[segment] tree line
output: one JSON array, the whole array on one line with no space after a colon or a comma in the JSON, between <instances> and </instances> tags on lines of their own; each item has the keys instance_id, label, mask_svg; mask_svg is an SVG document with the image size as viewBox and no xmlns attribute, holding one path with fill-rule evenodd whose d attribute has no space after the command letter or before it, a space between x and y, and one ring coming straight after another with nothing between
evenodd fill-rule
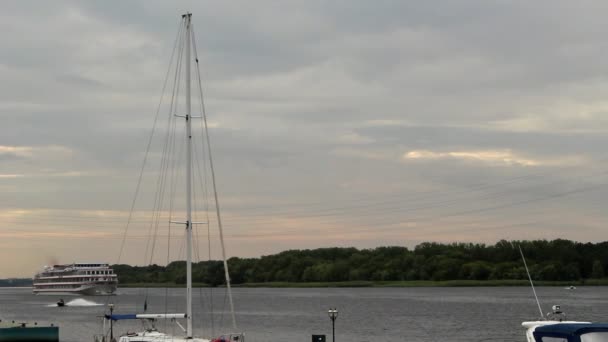
<instances>
[{"instance_id":1,"label":"tree line","mask_svg":"<svg viewBox=\"0 0 608 342\"><path fill-rule=\"evenodd\" d=\"M8 279L0 279L0 287L20 287L31 286L32 284L32 279L30 278L12 278Z\"/></svg>"},{"instance_id":2,"label":"tree line","mask_svg":"<svg viewBox=\"0 0 608 342\"><path fill-rule=\"evenodd\" d=\"M431 242L422 243L411 249L395 246L370 249L344 248L321 248L309 250L290 250L257 258L229 258L228 263L233 284L276 282L291 282L295 283L316 282L366 281L463 280L507 280L528 279L518 247L523 251L533 279L551 281L572 281L604 278L608 261L608 242L586 243L557 239L558 240L512 241L502 240L493 245L473 243L454 243L446 244ZM146 266L112 265L121 283L169 283L182 284L186 282L185 261L175 261L166 266L152 265ZM210 260L193 263L193 282L217 286L225 283L223 265L221 261Z\"/></svg>"}]
</instances>

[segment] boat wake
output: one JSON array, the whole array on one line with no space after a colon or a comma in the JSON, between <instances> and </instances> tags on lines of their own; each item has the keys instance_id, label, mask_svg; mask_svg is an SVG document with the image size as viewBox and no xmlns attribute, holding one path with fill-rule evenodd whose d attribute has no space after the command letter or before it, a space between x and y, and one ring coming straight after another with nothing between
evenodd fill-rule
<instances>
[{"instance_id":1,"label":"boat wake","mask_svg":"<svg viewBox=\"0 0 608 342\"><path fill-rule=\"evenodd\" d=\"M101 303L98 303L80 298L77 298L65 303L65 306L76 307L87 307L98 306L102 306L105 304ZM47 305L47 307L58 307L57 303L55 303Z\"/></svg>"}]
</instances>

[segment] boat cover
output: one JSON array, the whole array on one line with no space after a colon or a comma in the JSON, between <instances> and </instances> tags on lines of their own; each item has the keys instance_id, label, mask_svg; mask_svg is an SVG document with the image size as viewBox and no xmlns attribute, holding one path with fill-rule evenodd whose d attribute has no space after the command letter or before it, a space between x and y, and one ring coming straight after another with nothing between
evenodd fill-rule
<instances>
[{"instance_id":1,"label":"boat cover","mask_svg":"<svg viewBox=\"0 0 608 342\"><path fill-rule=\"evenodd\" d=\"M135 314L117 314L107 315L106 313L105 317L106 319L115 321L122 320L137 319L137 315Z\"/></svg>"},{"instance_id":2,"label":"boat cover","mask_svg":"<svg viewBox=\"0 0 608 342\"><path fill-rule=\"evenodd\" d=\"M167 319L182 318L186 318L186 314L180 313L175 314L173 313L166 314L119 314L105 315L106 319L115 321L120 320L143 319Z\"/></svg>"},{"instance_id":3,"label":"boat cover","mask_svg":"<svg viewBox=\"0 0 608 342\"><path fill-rule=\"evenodd\" d=\"M533 333L536 339L539 340L543 337L547 337L564 338L570 341L576 342L580 341L580 336L587 333L596 332L608 332L608 323L559 323L557 324L553 324L536 327Z\"/></svg>"}]
</instances>

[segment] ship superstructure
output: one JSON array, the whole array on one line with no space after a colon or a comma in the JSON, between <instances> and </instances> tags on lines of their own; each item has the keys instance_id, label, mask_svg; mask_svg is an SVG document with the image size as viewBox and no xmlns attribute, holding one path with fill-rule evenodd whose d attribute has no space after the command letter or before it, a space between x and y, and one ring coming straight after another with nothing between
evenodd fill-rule
<instances>
[{"instance_id":1,"label":"ship superstructure","mask_svg":"<svg viewBox=\"0 0 608 342\"><path fill-rule=\"evenodd\" d=\"M34 276L33 281L33 292L36 294L67 294L90 295L108 295L112 294L116 291L118 282L117 276L107 263L72 263L74 264L45 266L43 270Z\"/></svg>"}]
</instances>

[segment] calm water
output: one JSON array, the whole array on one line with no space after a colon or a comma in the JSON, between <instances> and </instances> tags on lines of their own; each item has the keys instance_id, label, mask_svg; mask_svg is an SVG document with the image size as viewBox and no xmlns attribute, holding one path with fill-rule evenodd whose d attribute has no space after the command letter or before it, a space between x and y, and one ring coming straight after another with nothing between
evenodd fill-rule
<instances>
[{"instance_id":1,"label":"calm water","mask_svg":"<svg viewBox=\"0 0 608 342\"><path fill-rule=\"evenodd\" d=\"M336 323L336 338L337 342L393 341L524 341L524 330L520 325L523 320L535 319L539 313L528 287L506 288L395 288L277 289L235 289L234 293L239 329L245 332L248 342L283 341L311 341L311 334L326 334L331 342L331 323L326 312L329 307L337 307L340 313ZM59 324L62 342L92 341L92 335L101 332L101 320L97 317L103 314L106 301L115 302L117 313L129 313L136 309L142 309L146 290L140 289L120 289L119 295L111 297L63 297L66 303L76 305L62 308L52 306L61 296L35 296L27 289L0 288L0 319ZM572 291L557 287L541 288L537 289L545 312L554 304L561 304L570 319L608 321L608 287L581 287ZM209 317L213 310L215 318L213 328L217 331L226 331L229 321L224 289L213 289L213 309L208 305L209 289L195 290L196 298L195 315L197 331L208 336L212 329ZM148 291L148 312L182 312L184 289L154 289ZM120 322L115 329L122 332L138 330L137 322ZM172 322L158 323L159 328L177 332L177 328Z\"/></svg>"}]
</instances>

